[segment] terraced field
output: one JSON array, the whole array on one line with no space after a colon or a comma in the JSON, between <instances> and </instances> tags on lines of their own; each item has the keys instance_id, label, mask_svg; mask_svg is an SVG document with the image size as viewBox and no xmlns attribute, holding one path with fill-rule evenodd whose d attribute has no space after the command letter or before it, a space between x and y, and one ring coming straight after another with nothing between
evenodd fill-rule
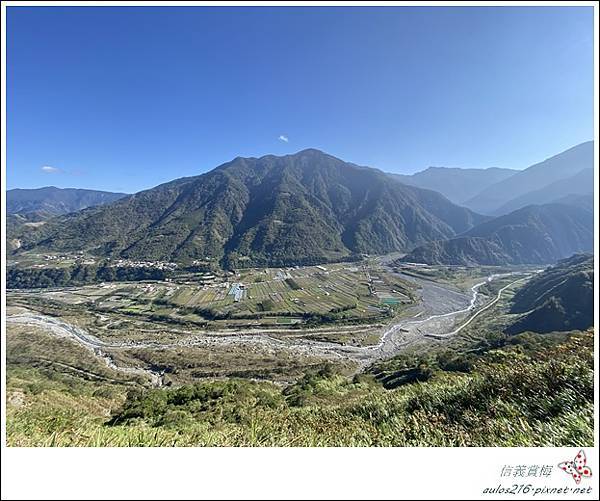
<instances>
[{"instance_id":1,"label":"terraced field","mask_svg":"<svg viewBox=\"0 0 600 501\"><path fill-rule=\"evenodd\" d=\"M292 325L311 321L315 323L338 320L344 323L361 322L376 322L399 313L415 302L414 285L381 270L371 277L374 271L366 266L348 266L341 264L328 267L311 267L288 269L266 269L246 270L235 275L223 274L208 282L187 276L185 280L129 283L125 282L104 283L78 287L15 292L10 295L19 301L26 301L30 298L58 302L67 305L85 305L94 310L131 315L150 315L167 317L178 322L205 323L210 320L213 329L244 325ZM324 320L323 315L331 316Z\"/></svg>"}]
</instances>

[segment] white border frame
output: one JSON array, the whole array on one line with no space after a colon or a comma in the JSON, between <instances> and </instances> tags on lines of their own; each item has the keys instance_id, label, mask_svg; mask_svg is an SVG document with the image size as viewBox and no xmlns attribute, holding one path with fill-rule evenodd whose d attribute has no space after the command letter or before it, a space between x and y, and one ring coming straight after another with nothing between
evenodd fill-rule
<instances>
[{"instance_id":1,"label":"white border frame","mask_svg":"<svg viewBox=\"0 0 600 501\"><path fill-rule=\"evenodd\" d=\"M96 449L74 448L7 448L5 423L6 409L5 337L6 321L4 313L1 318L2 338L2 499L208 499L482 499L515 498L515 495L483 495L481 489L499 484L499 470L503 464L554 464L573 456L578 451L570 448L333 448L326 449L242 448L235 449L191 448L168 449L112 448ZM589 6L594 8L594 121L595 187L599 185L598 106L598 3L591 1L562 1L556 2L516 1L512 2L456 1L389 1L322 1L318 2L296 1L204 1L156 1L72 1L2 1L1 16L2 50L1 87L2 97L1 124L2 234L1 301L2 311L6 310L6 249L5 245L6 215L4 188L6 184L6 8L16 6L362 6ZM595 229L595 337L594 352L596 363L598 359L598 306L600 302L598 268L599 243L598 238L599 194L596 188L594 199ZM584 499L597 498L600 467L598 455L598 391L595 396L595 448L586 450L595 477L587 484L594 488L590 494L575 496ZM558 487L569 485L562 476L554 474L544 485ZM544 499L569 499L563 494L535 496ZM598 388L598 370L594 373L594 385Z\"/></svg>"}]
</instances>

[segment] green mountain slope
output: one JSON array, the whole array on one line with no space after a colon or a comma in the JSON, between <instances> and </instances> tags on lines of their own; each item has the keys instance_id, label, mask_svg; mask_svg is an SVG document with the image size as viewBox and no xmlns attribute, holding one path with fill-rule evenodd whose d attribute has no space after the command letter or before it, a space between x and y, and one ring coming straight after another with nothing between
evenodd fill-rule
<instances>
[{"instance_id":1,"label":"green mountain slope","mask_svg":"<svg viewBox=\"0 0 600 501\"><path fill-rule=\"evenodd\" d=\"M582 254L560 261L557 265L549 268L535 277L519 290L514 297L511 309L511 313L527 313L506 330L509 334L514 334L526 331L542 333L555 331L582 330L593 326L594 266L593 255Z\"/></svg>"},{"instance_id":2,"label":"green mountain slope","mask_svg":"<svg viewBox=\"0 0 600 501\"><path fill-rule=\"evenodd\" d=\"M179 179L119 200L109 205L89 209L55 219L30 235L22 244L23 251L35 248L62 251L86 250L104 256L160 260L219 259L226 265L297 264L343 258L358 253L381 253L409 249L433 240L448 238L468 230L486 218L456 205L434 192L404 185L393 181L381 171L348 163L316 150L305 150L296 154L281 157L237 158L203 175Z\"/></svg>"},{"instance_id":3,"label":"green mountain slope","mask_svg":"<svg viewBox=\"0 0 600 501\"><path fill-rule=\"evenodd\" d=\"M403 261L433 264L474 265L540 264L551 263L576 253L590 251L593 247L593 213L581 207L558 204L532 205L478 225L457 238L429 243L415 249L403 258Z\"/></svg>"}]
</instances>

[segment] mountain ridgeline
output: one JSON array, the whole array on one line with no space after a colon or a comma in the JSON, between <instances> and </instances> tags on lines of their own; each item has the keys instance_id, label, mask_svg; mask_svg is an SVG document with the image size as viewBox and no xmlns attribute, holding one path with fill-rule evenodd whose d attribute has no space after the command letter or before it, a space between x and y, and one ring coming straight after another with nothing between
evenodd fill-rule
<instances>
[{"instance_id":1,"label":"mountain ridgeline","mask_svg":"<svg viewBox=\"0 0 600 501\"><path fill-rule=\"evenodd\" d=\"M500 216L529 205L550 203L568 196L593 196L594 176L594 143L590 141L580 144L522 170L516 170L501 168L465 168L431 167L411 175L389 174L393 178L406 184L437 191L453 202L479 213L494 216Z\"/></svg>"},{"instance_id":2,"label":"mountain ridgeline","mask_svg":"<svg viewBox=\"0 0 600 501\"><path fill-rule=\"evenodd\" d=\"M84 189L66 188L62 189L50 186L36 189L14 189L6 191L6 206L7 214L25 216L28 220L43 219L53 216L70 213L86 208L110 203L126 196L126 194Z\"/></svg>"},{"instance_id":3,"label":"mountain ridgeline","mask_svg":"<svg viewBox=\"0 0 600 501\"><path fill-rule=\"evenodd\" d=\"M121 199L108 205L88 209L56 218L24 237L19 250L87 251L100 256L140 259L185 261L195 259L214 259L229 267L260 265L305 264L351 258L359 254L379 254L394 251L406 251L435 240L447 239L469 230L488 218L454 204L438 193L393 181L381 171L348 163L319 151L312 149L281 157L271 155L258 158L237 158L203 175L179 179Z\"/></svg>"},{"instance_id":4,"label":"mountain ridgeline","mask_svg":"<svg viewBox=\"0 0 600 501\"><path fill-rule=\"evenodd\" d=\"M506 203L496 210L497 215L506 214L525 206L533 204L542 204L551 203L569 196L582 198L589 197L593 197L594 175L592 168L586 168L572 176L559 180L515 198Z\"/></svg>"},{"instance_id":5,"label":"mountain ridgeline","mask_svg":"<svg viewBox=\"0 0 600 501\"><path fill-rule=\"evenodd\" d=\"M431 264L464 265L508 265L552 263L576 253L589 252L593 249L594 229L594 214L587 207L556 203L541 205L531 205L483 223L473 228L456 238L431 242L417 248L402 258L402 261Z\"/></svg>"},{"instance_id":6,"label":"mountain ridgeline","mask_svg":"<svg viewBox=\"0 0 600 501\"><path fill-rule=\"evenodd\" d=\"M497 216L505 214L528 205L546 203L571 194L582 195L593 194L594 144L592 140L575 146L521 171L505 179L488 186L475 196L468 200L464 201L463 205L479 213Z\"/></svg>"},{"instance_id":7,"label":"mountain ridgeline","mask_svg":"<svg viewBox=\"0 0 600 501\"><path fill-rule=\"evenodd\" d=\"M453 202L465 206L465 202L478 194L483 190L494 184L504 180L519 172L515 170L494 167L486 168L462 168L440 167L431 167L411 175L391 174L390 175L405 184L432 190L439 192Z\"/></svg>"}]
</instances>

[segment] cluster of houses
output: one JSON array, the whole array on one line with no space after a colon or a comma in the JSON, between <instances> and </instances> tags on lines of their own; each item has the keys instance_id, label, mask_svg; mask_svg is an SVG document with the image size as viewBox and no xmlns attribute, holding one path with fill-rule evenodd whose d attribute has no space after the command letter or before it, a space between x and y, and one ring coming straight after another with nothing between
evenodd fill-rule
<instances>
[{"instance_id":1,"label":"cluster of houses","mask_svg":"<svg viewBox=\"0 0 600 501\"><path fill-rule=\"evenodd\" d=\"M111 266L116 267L146 268L154 268L162 270L171 271L178 267L177 263L158 261L138 261L126 259L119 259L111 262Z\"/></svg>"}]
</instances>

